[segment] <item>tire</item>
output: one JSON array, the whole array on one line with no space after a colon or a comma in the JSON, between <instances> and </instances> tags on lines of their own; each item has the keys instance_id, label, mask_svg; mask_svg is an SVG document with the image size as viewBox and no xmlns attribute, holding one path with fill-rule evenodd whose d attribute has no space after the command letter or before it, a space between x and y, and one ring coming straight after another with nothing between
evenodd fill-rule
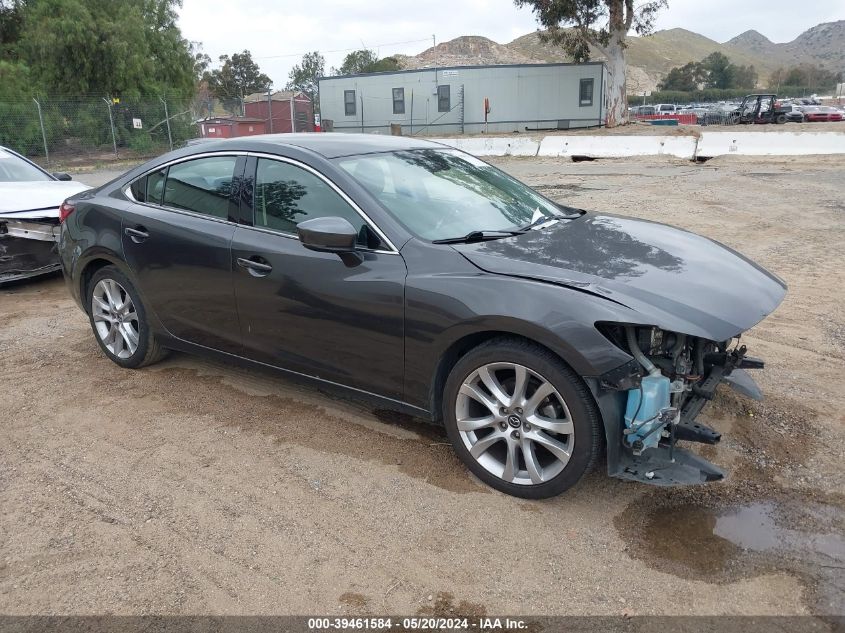
<instances>
[{"instance_id":1,"label":"tire","mask_svg":"<svg viewBox=\"0 0 845 633\"><path fill-rule=\"evenodd\" d=\"M776 120L776 124L785 124L787 121L786 115L781 114L777 116Z\"/></svg>"},{"instance_id":2,"label":"tire","mask_svg":"<svg viewBox=\"0 0 845 633\"><path fill-rule=\"evenodd\" d=\"M116 266L105 266L94 274L87 286L85 295L91 328L101 349L110 360L124 368L138 368L157 362L166 356L167 350L160 345L150 328L145 309L138 293L131 281Z\"/></svg>"},{"instance_id":3,"label":"tire","mask_svg":"<svg viewBox=\"0 0 845 633\"><path fill-rule=\"evenodd\" d=\"M602 444L602 426L600 414L590 392L581 378L558 357L541 346L521 339L497 338L480 345L458 360L446 381L443 397L443 419L449 439L457 455L476 476L492 488L516 497L539 499L553 497L572 487L593 467Z\"/></svg>"}]
</instances>

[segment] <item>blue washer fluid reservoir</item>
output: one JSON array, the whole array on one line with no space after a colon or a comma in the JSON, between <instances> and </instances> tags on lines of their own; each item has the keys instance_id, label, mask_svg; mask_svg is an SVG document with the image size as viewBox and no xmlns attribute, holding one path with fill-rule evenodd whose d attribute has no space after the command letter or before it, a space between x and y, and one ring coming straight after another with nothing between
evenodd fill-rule
<instances>
[{"instance_id":1,"label":"blue washer fluid reservoir","mask_svg":"<svg viewBox=\"0 0 845 633\"><path fill-rule=\"evenodd\" d=\"M660 375L649 375L641 379L641 389L629 389L625 417L626 428L636 430L626 435L628 445L632 445L638 440L642 441L643 449L657 447L662 432L655 428L666 424L659 419L660 410L670 406L670 378Z\"/></svg>"}]
</instances>

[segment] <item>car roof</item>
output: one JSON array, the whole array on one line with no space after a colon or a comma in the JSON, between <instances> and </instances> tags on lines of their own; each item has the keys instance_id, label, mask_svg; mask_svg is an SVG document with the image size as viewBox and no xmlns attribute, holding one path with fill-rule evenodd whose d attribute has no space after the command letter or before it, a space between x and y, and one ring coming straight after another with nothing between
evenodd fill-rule
<instances>
[{"instance_id":1,"label":"car roof","mask_svg":"<svg viewBox=\"0 0 845 633\"><path fill-rule=\"evenodd\" d=\"M296 147L314 152L326 158L332 158L370 153L397 151L431 148L444 148L444 145L426 140L406 137L374 134L320 133L288 133L284 134L267 134L238 137L205 143L199 143L191 146L200 151L214 151L220 149L243 149L255 151L270 150L280 147Z\"/></svg>"}]
</instances>

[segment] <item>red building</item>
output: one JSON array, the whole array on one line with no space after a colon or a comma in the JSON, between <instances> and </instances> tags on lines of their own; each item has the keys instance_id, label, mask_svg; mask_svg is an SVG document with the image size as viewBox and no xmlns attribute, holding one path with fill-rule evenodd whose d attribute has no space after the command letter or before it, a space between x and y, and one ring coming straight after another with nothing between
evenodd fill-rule
<instances>
[{"instance_id":1,"label":"red building","mask_svg":"<svg viewBox=\"0 0 845 633\"><path fill-rule=\"evenodd\" d=\"M227 138L263 134L267 132L266 127L266 121L261 118L246 116L242 117L210 117L199 122L200 132L201 136L205 138Z\"/></svg>"},{"instance_id":2,"label":"red building","mask_svg":"<svg viewBox=\"0 0 845 633\"><path fill-rule=\"evenodd\" d=\"M286 133L294 130L291 124L291 119L295 122L295 132L314 132L314 119L313 104L306 94L301 92L283 91L277 91L272 93L254 93L244 98L244 113L248 117L265 121L266 133Z\"/></svg>"}]
</instances>

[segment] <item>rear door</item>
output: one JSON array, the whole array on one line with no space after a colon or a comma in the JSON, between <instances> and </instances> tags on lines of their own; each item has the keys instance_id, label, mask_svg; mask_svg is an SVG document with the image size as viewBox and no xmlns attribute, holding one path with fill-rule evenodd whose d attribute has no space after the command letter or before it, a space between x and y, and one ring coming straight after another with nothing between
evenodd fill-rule
<instances>
[{"instance_id":1,"label":"rear door","mask_svg":"<svg viewBox=\"0 0 845 633\"><path fill-rule=\"evenodd\" d=\"M232 279L231 244L238 217L236 191L246 158L233 155L209 155L173 164L135 181L129 189L136 202L124 216L122 225L124 256L139 282L143 298L171 334L185 341L239 355L242 350Z\"/></svg>"},{"instance_id":2,"label":"rear door","mask_svg":"<svg viewBox=\"0 0 845 633\"><path fill-rule=\"evenodd\" d=\"M404 353L404 288L406 268L403 258L340 190L309 166L291 160L267 158L250 159L255 171L247 170L247 182L254 172L254 194L249 205L254 211L254 225L237 227L232 246L235 291L246 356L266 363L393 398L402 398ZM309 218L339 216L348 220L359 232L359 258L307 250L296 236L296 224Z\"/></svg>"}]
</instances>

